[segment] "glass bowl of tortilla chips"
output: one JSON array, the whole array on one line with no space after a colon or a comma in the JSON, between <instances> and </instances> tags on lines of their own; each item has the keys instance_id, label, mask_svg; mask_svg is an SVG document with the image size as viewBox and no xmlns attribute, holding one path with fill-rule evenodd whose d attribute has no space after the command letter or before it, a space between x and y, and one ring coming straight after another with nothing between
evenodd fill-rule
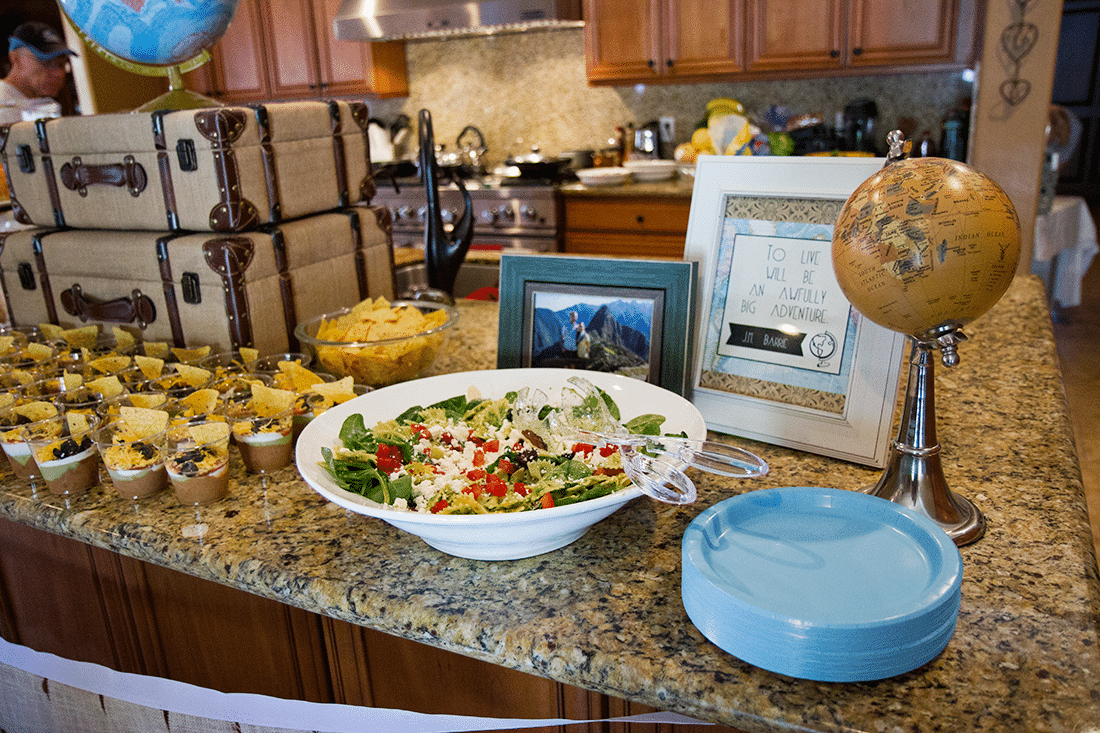
<instances>
[{"instance_id":1,"label":"glass bowl of tortilla chips","mask_svg":"<svg viewBox=\"0 0 1100 733\"><path fill-rule=\"evenodd\" d=\"M451 329L457 321L458 313L454 306L442 303L424 301L373 299L368 298L352 307L319 316L298 325L294 332L301 344L310 350L314 359L313 365L338 377L352 376L355 383L377 388L415 378L431 365L444 348Z\"/></svg>"}]
</instances>

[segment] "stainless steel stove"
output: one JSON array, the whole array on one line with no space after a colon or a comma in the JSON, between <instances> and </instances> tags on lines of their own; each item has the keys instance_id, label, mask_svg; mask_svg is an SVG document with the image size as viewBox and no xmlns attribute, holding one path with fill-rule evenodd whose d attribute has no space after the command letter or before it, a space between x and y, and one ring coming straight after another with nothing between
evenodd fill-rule
<instances>
[{"instance_id":1,"label":"stainless steel stove","mask_svg":"<svg viewBox=\"0 0 1100 733\"><path fill-rule=\"evenodd\" d=\"M473 206L474 224L471 250L456 279L454 296L462 297L483 286L497 284L499 267L493 258L479 257L478 253L522 250L545 252L558 250L559 217L556 190L551 183L535 179L503 182L498 179L465 182ZM398 182L399 193L389 181L380 179L373 203L389 208L393 220L394 248L413 247L423 250L427 199L424 188L417 180ZM440 186L440 203L444 225L448 227L458 220L464 209L461 192L452 184ZM398 271L398 291L426 281L426 268L413 266Z\"/></svg>"}]
</instances>

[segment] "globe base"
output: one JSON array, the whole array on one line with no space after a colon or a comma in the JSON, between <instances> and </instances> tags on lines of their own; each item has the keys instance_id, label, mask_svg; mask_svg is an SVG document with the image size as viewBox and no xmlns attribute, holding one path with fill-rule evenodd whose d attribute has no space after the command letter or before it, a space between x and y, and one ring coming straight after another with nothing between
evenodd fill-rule
<instances>
[{"instance_id":1,"label":"globe base","mask_svg":"<svg viewBox=\"0 0 1100 733\"><path fill-rule=\"evenodd\" d=\"M876 485L862 489L867 493L905 506L929 518L944 530L957 546L969 544L982 537L985 530L985 517L972 502L951 492L943 473L939 445L936 438L934 399L934 350L949 343L952 355L954 346L964 338L960 331L938 341L922 341L910 337L912 346L906 396L898 436L891 447L886 468ZM951 365L958 362L955 358L944 363Z\"/></svg>"},{"instance_id":2,"label":"globe base","mask_svg":"<svg viewBox=\"0 0 1100 733\"><path fill-rule=\"evenodd\" d=\"M172 89L134 109L133 112L144 113L160 110L185 110L224 106L222 102L187 89Z\"/></svg>"}]
</instances>

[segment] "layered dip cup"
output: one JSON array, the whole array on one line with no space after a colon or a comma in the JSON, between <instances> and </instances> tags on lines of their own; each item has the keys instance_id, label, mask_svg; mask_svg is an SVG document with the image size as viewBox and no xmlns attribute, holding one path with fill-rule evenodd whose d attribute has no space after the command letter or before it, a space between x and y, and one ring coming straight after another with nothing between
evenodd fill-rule
<instances>
[{"instance_id":1,"label":"layered dip cup","mask_svg":"<svg viewBox=\"0 0 1100 733\"><path fill-rule=\"evenodd\" d=\"M272 415L260 415L253 407L241 411L229 418L234 440L238 446L244 467L251 473L267 474L289 465L293 459L293 414L291 408Z\"/></svg>"},{"instance_id":2,"label":"layered dip cup","mask_svg":"<svg viewBox=\"0 0 1100 733\"><path fill-rule=\"evenodd\" d=\"M187 506L206 504L220 500L229 493L229 442L230 428L227 422L210 420L170 427L167 432L165 447L165 467L179 501Z\"/></svg>"},{"instance_id":3,"label":"layered dip cup","mask_svg":"<svg viewBox=\"0 0 1100 733\"><path fill-rule=\"evenodd\" d=\"M22 432L24 428L35 426L39 422L50 420L57 416L57 409L51 403L38 401L24 402L20 405L19 401L0 410L0 443L7 457L12 471L16 477L33 485L43 477L34 458L31 446L24 441Z\"/></svg>"},{"instance_id":4,"label":"layered dip cup","mask_svg":"<svg viewBox=\"0 0 1100 733\"><path fill-rule=\"evenodd\" d=\"M151 435L141 436L125 421L117 420L102 427L94 434L101 458L116 490L124 498L136 501L156 494L165 489L168 483L164 457L166 430L161 430Z\"/></svg>"},{"instance_id":5,"label":"layered dip cup","mask_svg":"<svg viewBox=\"0 0 1100 733\"><path fill-rule=\"evenodd\" d=\"M22 435L50 492L59 496L68 496L83 493L100 482L98 448L92 436L100 422L97 415L73 412L34 423L23 428Z\"/></svg>"}]
</instances>

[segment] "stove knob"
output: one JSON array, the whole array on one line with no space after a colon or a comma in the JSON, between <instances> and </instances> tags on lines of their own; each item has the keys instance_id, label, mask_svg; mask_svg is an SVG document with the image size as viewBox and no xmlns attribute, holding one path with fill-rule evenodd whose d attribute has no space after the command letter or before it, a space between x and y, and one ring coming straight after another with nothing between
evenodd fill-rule
<instances>
[{"instance_id":1,"label":"stove knob","mask_svg":"<svg viewBox=\"0 0 1100 733\"><path fill-rule=\"evenodd\" d=\"M412 206L408 205L403 205L396 208L394 212L394 217L395 221L412 221L414 217L414 210Z\"/></svg>"},{"instance_id":2,"label":"stove knob","mask_svg":"<svg viewBox=\"0 0 1100 733\"><path fill-rule=\"evenodd\" d=\"M417 222L422 224L426 221L427 211L426 205L417 209L416 218Z\"/></svg>"},{"instance_id":3,"label":"stove knob","mask_svg":"<svg viewBox=\"0 0 1100 733\"><path fill-rule=\"evenodd\" d=\"M523 205L520 210L522 218L526 221L534 221L537 219L538 215L537 209L531 205Z\"/></svg>"},{"instance_id":4,"label":"stove knob","mask_svg":"<svg viewBox=\"0 0 1100 733\"><path fill-rule=\"evenodd\" d=\"M453 223L456 219L456 212L451 209L444 209L440 213L442 222L448 224Z\"/></svg>"},{"instance_id":5,"label":"stove knob","mask_svg":"<svg viewBox=\"0 0 1100 733\"><path fill-rule=\"evenodd\" d=\"M479 212L479 217L484 223L491 224L495 224L498 216L498 211L491 209L484 209Z\"/></svg>"},{"instance_id":6,"label":"stove knob","mask_svg":"<svg viewBox=\"0 0 1100 733\"><path fill-rule=\"evenodd\" d=\"M499 213L502 218L508 221L513 222L515 219L515 212L511 205L502 205L499 209Z\"/></svg>"}]
</instances>

